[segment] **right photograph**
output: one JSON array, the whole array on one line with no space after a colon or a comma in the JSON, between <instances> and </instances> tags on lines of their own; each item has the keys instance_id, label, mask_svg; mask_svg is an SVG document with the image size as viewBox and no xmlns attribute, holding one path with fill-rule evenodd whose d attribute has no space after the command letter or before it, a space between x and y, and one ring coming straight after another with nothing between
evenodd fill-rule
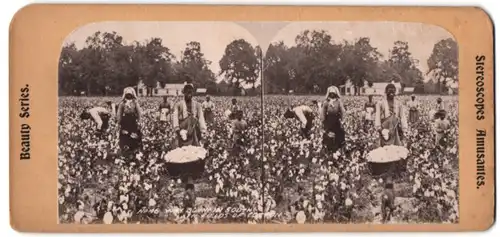
<instances>
[{"instance_id":1,"label":"right photograph","mask_svg":"<svg viewBox=\"0 0 500 237\"><path fill-rule=\"evenodd\" d=\"M324 223L459 223L458 100L458 45L452 34L439 26L417 23L395 22L293 22L282 28L273 39L263 57L262 87L263 91L264 146L263 165L265 210L272 213L266 222L283 224Z\"/></svg>"}]
</instances>

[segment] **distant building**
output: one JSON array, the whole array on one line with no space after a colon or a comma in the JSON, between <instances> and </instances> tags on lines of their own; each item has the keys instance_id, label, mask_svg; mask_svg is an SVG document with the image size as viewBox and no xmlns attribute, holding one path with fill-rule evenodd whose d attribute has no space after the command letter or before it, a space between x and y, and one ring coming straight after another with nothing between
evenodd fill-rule
<instances>
[{"instance_id":1,"label":"distant building","mask_svg":"<svg viewBox=\"0 0 500 237\"><path fill-rule=\"evenodd\" d=\"M156 86L157 87L152 88L152 93L151 91L152 96L178 96L182 95L182 90L184 86L184 84L171 84L167 83L162 88L161 83L158 82ZM140 81L137 87L137 92L138 96L147 96L147 87Z\"/></svg>"},{"instance_id":2,"label":"distant building","mask_svg":"<svg viewBox=\"0 0 500 237\"><path fill-rule=\"evenodd\" d=\"M206 94L207 93L207 89L205 88L197 88L196 91L197 94Z\"/></svg>"},{"instance_id":3,"label":"distant building","mask_svg":"<svg viewBox=\"0 0 500 237\"><path fill-rule=\"evenodd\" d=\"M402 92L402 88L401 83L397 82L376 82L372 83L372 85L370 88L368 81L364 81L364 85L365 86L356 88L352 83L351 80L347 80L345 84L339 87L341 94L346 95L381 95L385 94L385 89L387 85L391 83L395 85L396 89L396 94L401 94Z\"/></svg>"},{"instance_id":4,"label":"distant building","mask_svg":"<svg viewBox=\"0 0 500 237\"><path fill-rule=\"evenodd\" d=\"M410 94L414 93L415 88L413 87L404 87L403 92L405 94Z\"/></svg>"}]
</instances>

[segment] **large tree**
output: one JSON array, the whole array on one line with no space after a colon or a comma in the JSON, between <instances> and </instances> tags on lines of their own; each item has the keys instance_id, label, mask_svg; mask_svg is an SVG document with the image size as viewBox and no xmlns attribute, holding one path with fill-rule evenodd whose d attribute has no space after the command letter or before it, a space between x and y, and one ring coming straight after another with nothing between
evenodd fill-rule
<instances>
[{"instance_id":1,"label":"large tree","mask_svg":"<svg viewBox=\"0 0 500 237\"><path fill-rule=\"evenodd\" d=\"M293 73L294 85L296 91L304 93L310 93L315 91L315 88L324 88L329 85L333 84L338 85L339 83L337 75L338 69L338 62L341 52L341 45L334 44L331 39L332 37L324 30L319 31L313 30L314 31L305 30L298 35L295 40L296 46L291 48L290 51L291 63L287 65L294 67L287 70L291 73Z\"/></svg>"},{"instance_id":2,"label":"large tree","mask_svg":"<svg viewBox=\"0 0 500 237\"><path fill-rule=\"evenodd\" d=\"M182 57L180 62L182 70L181 70L184 75L190 78L196 87L204 87L213 92L215 89L215 76L213 72L209 69L210 61L205 59L204 55L201 51L201 47L200 42L192 41L188 43L187 42L186 47L182 53Z\"/></svg>"},{"instance_id":3,"label":"large tree","mask_svg":"<svg viewBox=\"0 0 500 237\"><path fill-rule=\"evenodd\" d=\"M409 47L407 42L400 41L396 41L393 47L390 51L388 61L390 65L401 78L401 83L406 86L414 86L423 80L423 75L421 71L417 67L418 60L414 59L409 51Z\"/></svg>"},{"instance_id":4,"label":"large tree","mask_svg":"<svg viewBox=\"0 0 500 237\"><path fill-rule=\"evenodd\" d=\"M342 79L342 83L346 80L350 80L353 84L355 88L355 93L359 95L359 88L364 86L366 81L374 81L379 76L378 72L380 65L380 59L381 55L377 48L373 47L370 43L370 39L366 37L357 39L354 43L344 42L339 61L339 74Z\"/></svg>"},{"instance_id":5,"label":"large tree","mask_svg":"<svg viewBox=\"0 0 500 237\"><path fill-rule=\"evenodd\" d=\"M172 62L174 57L170 52L169 48L163 45L161 38L151 38L143 44L136 42L132 59L139 80L143 82L147 89L147 94L152 96L152 89L159 83L164 84L170 81L174 76L174 72L172 66Z\"/></svg>"},{"instance_id":6,"label":"large tree","mask_svg":"<svg viewBox=\"0 0 500 237\"><path fill-rule=\"evenodd\" d=\"M224 75L226 79L235 89L239 90L240 87L245 84L250 84L254 86L259 76L259 72L260 68L259 61L257 58L255 48L248 42L243 39L239 39L233 41L226 46L224 54L219 63L221 70L220 75Z\"/></svg>"},{"instance_id":7,"label":"large tree","mask_svg":"<svg viewBox=\"0 0 500 237\"><path fill-rule=\"evenodd\" d=\"M59 78L58 82L59 88L59 95L73 95L80 94L80 92L85 90L85 83L81 80L79 68L80 68L80 63L79 61L81 57L80 52L76 47L74 43L71 43L63 46L59 60Z\"/></svg>"},{"instance_id":8,"label":"large tree","mask_svg":"<svg viewBox=\"0 0 500 237\"><path fill-rule=\"evenodd\" d=\"M455 40L449 38L441 40L435 44L431 55L427 61L428 69L427 73L437 80L437 91L441 93L446 88L449 83L453 83L458 81L458 46Z\"/></svg>"}]
</instances>

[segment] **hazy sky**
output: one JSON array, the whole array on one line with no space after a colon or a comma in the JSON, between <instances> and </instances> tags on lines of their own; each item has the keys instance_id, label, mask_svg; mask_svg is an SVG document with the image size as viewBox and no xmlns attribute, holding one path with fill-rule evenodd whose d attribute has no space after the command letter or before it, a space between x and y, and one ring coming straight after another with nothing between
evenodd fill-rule
<instances>
[{"instance_id":1,"label":"hazy sky","mask_svg":"<svg viewBox=\"0 0 500 237\"><path fill-rule=\"evenodd\" d=\"M124 38L125 43L130 43L134 41L143 41L155 37L162 38L164 45L168 47L175 56L180 59L181 52L189 41L199 41L206 59L211 61L210 69L216 74L220 71L219 62L227 44L236 39L243 38L254 46L261 44L262 48L271 42L283 41L287 46L293 46L297 34L307 29L312 30L325 30L331 35L334 42L340 42L344 40L353 41L358 38L369 37L372 45L377 48L386 57L394 42L399 40L408 42L410 51L419 62L418 67L425 73L427 69L426 61L431 54L434 44L440 40L453 37L449 32L440 27L426 24L397 22L264 22L260 23L250 22L235 23L231 22L103 22L86 25L77 29L66 38L65 43L74 42L78 48L84 47L86 38L97 31L106 32L115 31Z\"/></svg>"}]
</instances>

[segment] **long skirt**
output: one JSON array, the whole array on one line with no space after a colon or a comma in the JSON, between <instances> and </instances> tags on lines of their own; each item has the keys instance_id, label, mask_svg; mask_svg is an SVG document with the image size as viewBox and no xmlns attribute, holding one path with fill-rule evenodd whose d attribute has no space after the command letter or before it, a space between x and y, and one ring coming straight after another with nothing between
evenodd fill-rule
<instances>
[{"instance_id":1,"label":"long skirt","mask_svg":"<svg viewBox=\"0 0 500 237\"><path fill-rule=\"evenodd\" d=\"M418 110L414 109L410 109L409 114L409 121L410 123L414 123L418 122L419 117L419 113Z\"/></svg>"},{"instance_id":2,"label":"long skirt","mask_svg":"<svg viewBox=\"0 0 500 237\"><path fill-rule=\"evenodd\" d=\"M343 146L345 142L345 132L341 125L340 121L338 120L333 120L333 119L328 122L328 126L325 126L325 132L323 135L323 144L327 151L330 152L335 152ZM330 136L330 134L333 134L334 136Z\"/></svg>"},{"instance_id":3,"label":"long skirt","mask_svg":"<svg viewBox=\"0 0 500 237\"><path fill-rule=\"evenodd\" d=\"M214 115L212 111L210 110L205 110L204 113L204 117L206 122L209 123L213 123L214 119Z\"/></svg>"},{"instance_id":4,"label":"long skirt","mask_svg":"<svg viewBox=\"0 0 500 237\"><path fill-rule=\"evenodd\" d=\"M122 151L134 151L140 148L142 143L142 134L140 130L137 121L137 117L133 115L124 115L121 120L120 125L119 145Z\"/></svg>"}]
</instances>

